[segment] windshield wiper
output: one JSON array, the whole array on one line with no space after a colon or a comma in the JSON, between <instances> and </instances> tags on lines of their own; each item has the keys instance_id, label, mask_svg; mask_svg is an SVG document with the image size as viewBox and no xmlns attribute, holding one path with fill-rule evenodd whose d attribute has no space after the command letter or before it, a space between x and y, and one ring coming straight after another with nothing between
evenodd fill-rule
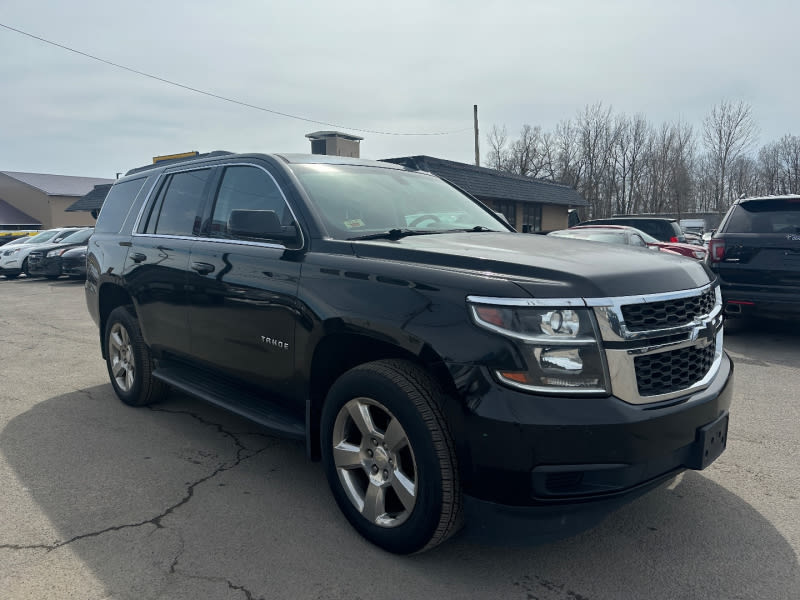
<instances>
[{"instance_id":1,"label":"windshield wiper","mask_svg":"<svg viewBox=\"0 0 800 600\"><path fill-rule=\"evenodd\" d=\"M348 241L363 240L382 239L397 240L407 236L428 234L433 233L440 233L440 231L423 231L404 228L402 229L397 228L377 233L354 237L347 238Z\"/></svg>"},{"instance_id":2,"label":"windshield wiper","mask_svg":"<svg viewBox=\"0 0 800 600\"><path fill-rule=\"evenodd\" d=\"M450 230L450 231L467 232L497 232L498 230L491 229L480 225L478 225L471 228L459 229Z\"/></svg>"},{"instance_id":3,"label":"windshield wiper","mask_svg":"<svg viewBox=\"0 0 800 600\"><path fill-rule=\"evenodd\" d=\"M418 235L426 235L463 232L492 232L497 230L490 229L480 225L470 228L432 230L416 230L405 228L401 229L397 228L377 233L354 237L347 238L348 241L382 239L397 240L407 236Z\"/></svg>"}]
</instances>

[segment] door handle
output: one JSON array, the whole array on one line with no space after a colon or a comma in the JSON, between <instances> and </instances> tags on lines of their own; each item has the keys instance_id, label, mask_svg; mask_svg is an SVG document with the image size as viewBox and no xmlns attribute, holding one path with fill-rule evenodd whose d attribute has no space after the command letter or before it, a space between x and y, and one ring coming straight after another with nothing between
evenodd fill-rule
<instances>
[{"instance_id":1,"label":"door handle","mask_svg":"<svg viewBox=\"0 0 800 600\"><path fill-rule=\"evenodd\" d=\"M204 275L212 272L215 270L215 266L211 264L203 262L191 262L191 268L199 273Z\"/></svg>"},{"instance_id":2,"label":"door handle","mask_svg":"<svg viewBox=\"0 0 800 600\"><path fill-rule=\"evenodd\" d=\"M145 254L137 252L134 252L129 255L130 259L135 263L140 263L146 260L147 256Z\"/></svg>"}]
</instances>

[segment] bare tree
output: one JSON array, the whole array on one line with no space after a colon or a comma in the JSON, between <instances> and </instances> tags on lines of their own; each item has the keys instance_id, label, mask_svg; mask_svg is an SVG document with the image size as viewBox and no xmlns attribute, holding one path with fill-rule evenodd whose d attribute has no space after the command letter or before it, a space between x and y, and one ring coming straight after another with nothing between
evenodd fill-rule
<instances>
[{"instance_id":1,"label":"bare tree","mask_svg":"<svg viewBox=\"0 0 800 600\"><path fill-rule=\"evenodd\" d=\"M581 152L578 129L569 119L561 122L556 126L554 147L556 156L555 179L560 183L579 189L583 180L585 164Z\"/></svg>"},{"instance_id":2,"label":"bare tree","mask_svg":"<svg viewBox=\"0 0 800 600\"><path fill-rule=\"evenodd\" d=\"M606 216L611 214L611 199L608 194L609 168L611 161L611 151L618 133L612 122L610 107L606 108L600 102L592 106L587 106L578 118L578 127L580 143L580 149L585 169L585 180L579 189L589 202L593 204L594 214L598 216Z\"/></svg>"},{"instance_id":3,"label":"bare tree","mask_svg":"<svg viewBox=\"0 0 800 600\"><path fill-rule=\"evenodd\" d=\"M729 180L727 175L733 163L750 149L757 137L757 128L753 119L751 107L743 101L731 102L724 100L714 107L703 123L703 139L714 168L715 198L715 209L719 212L723 212L733 198L732 191L728 187Z\"/></svg>"},{"instance_id":4,"label":"bare tree","mask_svg":"<svg viewBox=\"0 0 800 600\"><path fill-rule=\"evenodd\" d=\"M521 130L519 138L511 145L507 170L515 174L524 176L537 177L540 175L543 167L543 162L541 154L541 137L542 135L540 126L532 127L526 123Z\"/></svg>"},{"instance_id":5,"label":"bare tree","mask_svg":"<svg viewBox=\"0 0 800 600\"><path fill-rule=\"evenodd\" d=\"M487 160L487 166L497 170L504 170L508 159L508 150L506 147L508 140L507 130L505 126L498 128L497 125L493 125L490 131L487 135L487 141L489 146L489 150Z\"/></svg>"}]
</instances>

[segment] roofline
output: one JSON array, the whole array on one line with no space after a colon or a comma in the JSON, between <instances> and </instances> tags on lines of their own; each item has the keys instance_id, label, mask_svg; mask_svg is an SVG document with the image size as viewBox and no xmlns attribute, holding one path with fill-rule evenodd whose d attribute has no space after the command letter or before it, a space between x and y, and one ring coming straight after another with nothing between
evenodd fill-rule
<instances>
[{"instance_id":1,"label":"roofline","mask_svg":"<svg viewBox=\"0 0 800 600\"><path fill-rule=\"evenodd\" d=\"M99 177L95 178L70 175L63 175L47 173L17 172L9 171L0 171L0 174L4 175L17 182L30 188L38 191L50 197L72 197L81 198L86 194L58 193L50 193L43 189L8 174L10 173L16 173L28 175L43 175L53 177L64 177L80 179L109 179ZM95 185L103 185L101 184L92 184Z\"/></svg>"},{"instance_id":2,"label":"roofline","mask_svg":"<svg viewBox=\"0 0 800 600\"><path fill-rule=\"evenodd\" d=\"M499 170L494 168L475 165L441 158L429 155L414 155L406 156L385 158L379 160L388 162L390 161L408 159L430 159L447 163L460 168L467 168L479 171L494 176L519 180L519 181L532 182L569 189L575 189L568 185L541 178L535 178Z\"/></svg>"}]
</instances>

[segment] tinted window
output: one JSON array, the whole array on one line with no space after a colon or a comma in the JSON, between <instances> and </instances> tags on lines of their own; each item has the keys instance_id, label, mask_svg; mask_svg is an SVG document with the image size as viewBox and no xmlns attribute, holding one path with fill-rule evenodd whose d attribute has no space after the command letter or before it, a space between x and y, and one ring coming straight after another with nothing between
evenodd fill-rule
<instances>
[{"instance_id":1,"label":"tinted window","mask_svg":"<svg viewBox=\"0 0 800 600\"><path fill-rule=\"evenodd\" d=\"M37 244L49 241L60 232L57 230L48 230L43 232L32 237L27 243Z\"/></svg>"},{"instance_id":2,"label":"tinted window","mask_svg":"<svg viewBox=\"0 0 800 600\"><path fill-rule=\"evenodd\" d=\"M66 237L61 241L66 244L77 243L81 243L85 242L90 238L94 231L93 229L89 228L80 230L73 233Z\"/></svg>"},{"instance_id":3,"label":"tinted window","mask_svg":"<svg viewBox=\"0 0 800 600\"><path fill-rule=\"evenodd\" d=\"M145 229L147 233L188 236L193 234L196 226L200 219L199 213L203 202L205 187L210 175L210 169L201 169L169 175L162 188L152 210Z\"/></svg>"},{"instance_id":4,"label":"tinted window","mask_svg":"<svg viewBox=\"0 0 800 600\"><path fill-rule=\"evenodd\" d=\"M96 228L96 232L102 232L115 233L119 231L131 207L136 196L147 178L141 178L116 184L112 186L102 205L101 211L97 219Z\"/></svg>"},{"instance_id":5,"label":"tinted window","mask_svg":"<svg viewBox=\"0 0 800 600\"><path fill-rule=\"evenodd\" d=\"M768 233L789 234L800 233L800 198L795 199L781 199L744 202L735 206L725 228L725 232L738 233Z\"/></svg>"},{"instance_id":6,"label":"tinted window","mask_svg":"<svg viewBox=\"0 0 800 600\"><path fill-rule=\"evenodd\" d=\"M288 225L292 223L292 215L278 187L270 175L260 168L247 166L234 166L226 168L219 188L213 212L209 234L214 237L230 237L228 230L228 221L232 210L270 210L275 212L281 224Z\"/></svg>"}]
</instances>

